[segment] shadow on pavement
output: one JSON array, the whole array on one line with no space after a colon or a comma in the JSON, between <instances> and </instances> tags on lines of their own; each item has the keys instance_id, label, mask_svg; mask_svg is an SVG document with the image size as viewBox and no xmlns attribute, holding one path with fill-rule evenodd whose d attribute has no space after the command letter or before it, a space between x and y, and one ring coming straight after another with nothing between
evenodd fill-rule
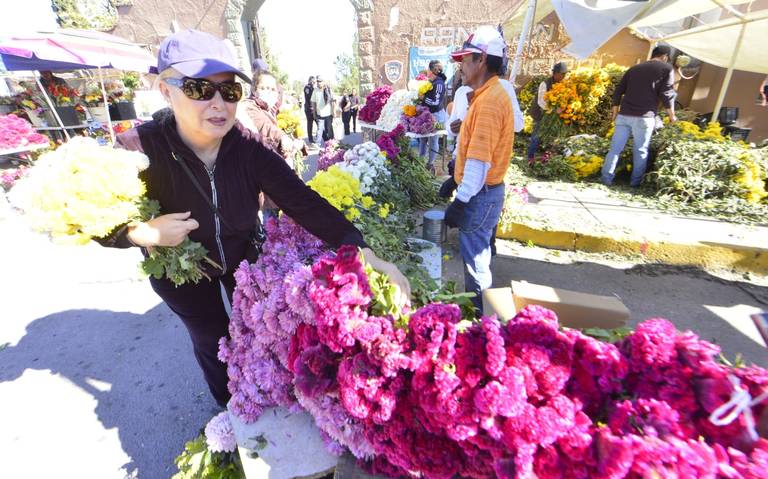
<instances>
[{"instance_id":1,"label":"shadow on pavement","mask_svg":"<svg viewBox=\"0 0 768 479\"><path fill-rule=\"evenodd\" d=\"M727 358L732 359L739 353L748 361L763 366L768 365L768 350L742 330L754 330L751 320L746 314L741 314L742 309L756 308L768 311L768 288L744 282L724 280L696 267L649 264L637 265L629 269L622 269L586 262L570 264L552 263L503 255L497 255L492 264L494 287L507 287L512 280L526 281L549 286L594 294L620 297L631 313L630 325L635 325L646 319L660 317L670 320L680 330L692 330L703 339L719 344ZM728 321L713 311L728 315Z\"/></svg>"},{"instance_id":2,"label":"shadow on pavement","mask_svg":"<svg viewBox=\"0 0 768 479\"><path fill-rule=\"evenodd\" d=\"M0 383L17 380L27 369L46 370L59 374L97 400L95 413L105 429L117 428L122 449L133 461L122 466L131 477L152 478L170 477L175 471L173 460L181 451L185 441L192 439L211 417L219 410L209 393L192 353L190 341L182 324L163 303L144 314L95 310L69 310L43 317L30 323L18 344L0 351ZM65 404L55 398L49 398L51 407L61 409L61 414L82 413L83 408ZM106 383L107 387L97 387L101 383Z\"/></svg>"}]
</instances>

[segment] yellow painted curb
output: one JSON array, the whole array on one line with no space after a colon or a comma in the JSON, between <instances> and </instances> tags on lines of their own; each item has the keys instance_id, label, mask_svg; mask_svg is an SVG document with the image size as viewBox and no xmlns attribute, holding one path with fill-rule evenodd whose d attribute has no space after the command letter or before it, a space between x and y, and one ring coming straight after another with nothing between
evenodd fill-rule
<instances>
[{"instance_id":1,"label":"yellow painted curb","mask_svg":"<svg viewBox=\"0 0 768 479\"><path fill-rule=\"evenodd\" d=\"M768 249L737 245L709 243L675 243L623 237L600 236L564 231L549 231L518 223L505 226L496 233L498 238L530 242L540 246L556 249L602 253L611 253L628 256L633 255L640 255L649 261L678 265L689 265L710 268L725 268L762 274L768 274Z\"/></svg>"},{"instance_id":2,"label":"yellow painted curb","mask_svg":"<svg viewBox=\"0 0 768 479\"><path fill-rule=\"evenodd\" d=\"M497 237L503 239L512 239L524 242L532 241L536 245L555 249L574 250L576 239L576 232L550 231L530 227L523 224L515 223L497 231Z\"/></svg>"}]
</instances>

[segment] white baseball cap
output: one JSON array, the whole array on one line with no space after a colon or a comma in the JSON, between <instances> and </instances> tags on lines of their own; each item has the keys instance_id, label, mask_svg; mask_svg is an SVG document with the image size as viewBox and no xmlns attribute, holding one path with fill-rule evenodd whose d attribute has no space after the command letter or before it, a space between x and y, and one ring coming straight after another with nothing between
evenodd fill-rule
<instances>
[{"instance_id":1,"label":"white baseball cap","mask_svg":"<svg viewBox=\"0 0 768 479\"><path fill-rule=\"evenodd\" d=\"M503 58L506 45L501 35L497 29L491 26L480 26L467 38L461 49L456 51L451 54L453 60L459 62L463 56L473 53L485 53L489 55Z\"/></svg>"}]
</instances>

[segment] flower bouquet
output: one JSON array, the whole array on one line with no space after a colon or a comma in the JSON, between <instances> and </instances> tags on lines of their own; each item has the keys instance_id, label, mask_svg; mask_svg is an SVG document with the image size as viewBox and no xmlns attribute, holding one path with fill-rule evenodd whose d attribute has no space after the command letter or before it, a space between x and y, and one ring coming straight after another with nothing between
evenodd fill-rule
<instances>
[{"instance_id":1,"label":"flower bouquet","mask_svg":"<svg viewBox=\"0 0 768 479\"><path fill-rule=\"evenodd\" d=\"M145 197L145 185L138 174L149 166L148 158L141 153L101 146L93 138L75 137L57 149L43 155L11 191L11 202L23 211L33 229L50 234L54 241L70 244L84 244L93 239L104 239L121 227L150 219L160 213L160 203ZM153 247L141 264L142 271L157 278L166 277L177 285L198 281L207 275L203 268L203 262L216 269L221 267L207 257L207 252L201 244L186 239L177 247Z\"/></svg>"},{"instance_id":2,"label":"flower bouquet","mask_svg":"<svg viewBox=\"0 0 768 479\"><path fill-rule=\"evenodd\" d=\"M46 106L46 101L40 94L30 87L25 87L17 96L18 106L22 108L32 125L42 127L53 123L52 117Z\"/></svg>"},{"instance_id":3,"label":"flower bouquet","mask_svg":"<svg viewBox=\"0 0 768 479\"><path fill-rule=\"evenodd\" d=\"M17 150L24 148L40 145L48 145L49 141L48 137L37 133L27 121L13 114L4 116L0 116L0 151Z\"/></svg>"},{"instance_id":4,"label":"flower bouquet","mask_svg":"<svg viewBox=\"0 0 768 479\"><path fill-rule=\"evenodd\" d=\"M208 477L220 479L245 479L242 463L239 456L233 428L227 412L222 412L212 418L198 437L186 443L184 450L174 461L178 469L178 473L172 476L172 479L189 479L201 477Z\"/></svg>"},{"instance_id":5,"label":"flower bouquet","mask_svg":"<svg viewBox=\"0 0 768 479\"><path fill-rule=\"evenodd\" d=\"M18 180L24 176L28 167L22 165L17 168L9 169L4 169L0 174L0 188L1 186L5 192L9 191L15 184Z\"/></svg>"},{"instance_id":6,"label":"flower bouquet","mask_svg":"<svg viewBox=\"0 0 768 479\"><path fill-rule=\"evenodd\" d=\"M388 131L393 129L399 124L404 107L408 105L413 105L419 93L403 89L393 93L389 98L381 111L381 114L376 123L378 127L382 128Z\"/></svg>"},{"instance_id":7,"label":"flower bouquet","mask_svg":"<svg viewBox=\"0 0 768 479\"><path fill-rule=\"evenodd\" d=\"M48 94L54 104L56 111L64 126L70 126L77 125L81 123L78 113L77 107L82 108L79 104L80 100L80 93L76 90L66 85L50 84L47 89Z\"/></svg>"},{"instance_id":8,"label":"flower bouquet","mask_svg":"<svg viewBox=\"0 0 768 479\"><path fill-rule=\"evenodd\" d=\"M359 117L360 121L372 124L376 124L381 114L382 109L387 102L393 91L391 87L386 85L376 89L366 97L365 105L359 110Z\"/></svg>"},{"instance_id":9,"label":"flower bouquet","mask_svg":"<svg viewBox=\"0 0 768 479\"><path fill-rule=\"evenodd\" d=\"M259 413L258 404L246 395L250 390L259 401L275 394L307 410L327 437L329 450L338 454L348 449L368 471L390 477L463 478L660 477L761 479L768 464L768 441L758 435L755 420L768 412L768 371L758 367L735 367L718 362L719 348L658 318L645 322L629 335L561 327L553 312L537 306L527 307L504 325L492 317L469 319L456 304L434 302L409 311L396 304L388 278L370 270L354 247L343 247L334 254L324 254L311 242L306 255L284 245L267 264L240 265L229 338L222 340L222 358L228 361L233 398L244 415ZM723 407L739 394L755 398L734 414L726 415ZM284 255L293 252L293 269L285 266Z\"/></svg>"},{"instance_id":10,"label":"flower bouquet","mask_svg":"<svg viewBox=\"0 0 768 479\"><path fill-rule=\"evenodd\" d=\"M344 152L346 151L341 145L338 140L330 140L325 143L325 145L318 157L318 165L317 167L318 171L324 171L334 164L338 163L343 160Z\"/></svg>"},{"instance_id":11,"label":"flower bouquet","mask_svg":"<svg viewBox=\"0 0 768 479\"><path fill-rule=\"evenodd\" d=\"M300 175L306 170L305 159L304 144L302 138L306 135L301 125L301 118L298 107L281 109L277 116L277 127L292 138L291 146L286 153L289 159L298 175Z\"/></svg>"},{"instance_id":12,"label":"flower bouquet","mask_svg":"<svg viewBox=\"0 0 768 479\"><path fill-rule=\"evenodd\" d=\"M109 122L110 120L108 113L107 105L105 103L103 94L99 86L90 86L83 97L83 101L87 108L92 119L100 123L105 124Z\"/></svg>"},{"instance_id":13,"label":"flower bouquet","mask_svg":"<svg viewBox=\"0 0 768 479\"><path fill-rule=\"evenodd\" d=\"M421 135L427 135L435 132L437 124L434 117L430 112L428 108L424 106L406 105L403 109L400 122L405 128L409 132Z\"/></svg>"}]
</instances>

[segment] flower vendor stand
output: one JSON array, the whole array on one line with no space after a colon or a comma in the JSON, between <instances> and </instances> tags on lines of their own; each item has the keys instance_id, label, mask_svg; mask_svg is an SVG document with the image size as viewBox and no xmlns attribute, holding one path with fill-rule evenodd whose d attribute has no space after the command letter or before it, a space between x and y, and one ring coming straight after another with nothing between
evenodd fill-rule
<instances>
[{"instance_id":1,"label":"flower vendor stand","mask_svg":"<svg viewBox=\"0 0 768 479\"><path fill-rule=\"evenodd\" d=\"M247 425L230 410L230 416L246 478L251 479L306 479L322 477L334 471L338 458L330 454L327 450L312 416L308 412L293 413L283 407L267 408L256 422Z\"/></svg>"}]
</instances>

